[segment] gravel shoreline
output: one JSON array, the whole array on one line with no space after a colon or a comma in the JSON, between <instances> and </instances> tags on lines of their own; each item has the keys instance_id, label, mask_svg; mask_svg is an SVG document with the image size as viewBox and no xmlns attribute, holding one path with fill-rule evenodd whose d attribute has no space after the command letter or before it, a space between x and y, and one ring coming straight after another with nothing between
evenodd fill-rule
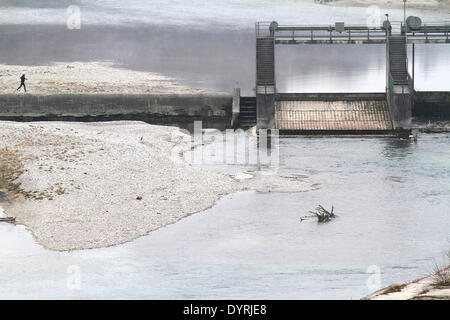
<instances>
[{"instance_id":1,"label":"gravel shoreline","mask_svg":"<svg viewBox=\"0 0 450 320\"><path fill-rule=\"evenodd\" d=\"M24 72L28 80L26 81L27 93L35 95L66 94L146 94L150 93L157 94L194 94L205 93L205 90L188 87L180 84L174 79L162 75L157 73L137 71L116 67L113 62L107 61L100 61L96 62L60 62L49 65L36 66L6 65L0 64L0 94L25 94L23 88L19 91L16 91L20 84L20 77Z\"/></svg>"},{"instance_id":2,"label":"gravel shoreline","mask_svg":"<svg viewBox=\"0 0 450 320\"><path fill-rule=\"evenodd\" d=\"M122 243L147 234L151 231L175 222L186 216L209 208L222 196L238 191L253 190L261 192L297 192L313 190L318 186L307 181L304 176L286 175L282 176L275 173L251 173L252 178L239 180L231 176L207 171L190 165L181 158L182 153L192 147L186 140L187 135L177 128L151 125L136 121L122 121L95 123L43 122L27 123L0 121L0 149L6 147L17 154L23 163L24 171L17 180L19 193L9 197L8 201L0 203L7 215L16 218L17 223L27 226L40 244L49 249L61 251L105 247Z\"/></svg>"}]
</instances>

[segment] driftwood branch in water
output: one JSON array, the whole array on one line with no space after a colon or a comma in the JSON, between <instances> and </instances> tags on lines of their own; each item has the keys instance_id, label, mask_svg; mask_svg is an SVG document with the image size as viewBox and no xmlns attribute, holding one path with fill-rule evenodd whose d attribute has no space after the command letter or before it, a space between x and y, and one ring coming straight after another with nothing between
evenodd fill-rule
<instances>
[{"instance_id":1,"label":"driftwood branch in water","mask_svg":"<svg viewBox=\"0 0 450 320\"><path fill-rule=\"evenodd\" d=\"M336 215L334 213L334 206L332 206L331 211L326 210L323 206L319 205L315 210L316 211L310 211L310 212L312 215L299 218L301 219L301 222L307 218L315 217L317 218L319 223L329 222L331 219L336 217Z\"/></svg>"}]
</instances>

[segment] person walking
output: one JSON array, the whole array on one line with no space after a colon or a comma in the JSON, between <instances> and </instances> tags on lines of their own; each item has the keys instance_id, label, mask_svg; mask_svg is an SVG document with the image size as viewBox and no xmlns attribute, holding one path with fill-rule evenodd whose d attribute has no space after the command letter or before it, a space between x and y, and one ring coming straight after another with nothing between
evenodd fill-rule
<instances>
[{"instance_id":1,"label":"person walking","mask_svg":"<svg viewBox=\"0 0 450 320\"><path fill-rule=\"evenodd\" d=\"M20 76L21 82L21 83L19 87L16 91L20 90L23 85L25 93L26 91L25 80L29 80L25 77L25 74L22 74L21 78Z\"/></svg>"}]
</instances>

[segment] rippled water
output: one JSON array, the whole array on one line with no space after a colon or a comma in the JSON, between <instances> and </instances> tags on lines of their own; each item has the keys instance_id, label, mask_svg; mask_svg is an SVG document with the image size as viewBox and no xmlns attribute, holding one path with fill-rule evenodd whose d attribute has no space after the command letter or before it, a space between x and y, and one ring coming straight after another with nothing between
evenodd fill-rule
<instances>
[{"instance_id":1,"label":"rippled water","mask_svg":"<svg viewBox=\"0 0 450 320\"><path fill-rule=\"evenodd\" d=\"M0 225L0 242L9 244L0 249L0 298L150 298L154 299L175 298L297 299L358 299L370 292L367 286L371 268L380 268L382 286L414 279L431 271L433 261L441 261L444 250L448 249L450 234L450 135L421 134L417 144L407 141L392 139L329 138L317 139L292 138L280 140L281 172L307 174L310 180L321 184L320 190L291 194L267 194L248 192L226 196L212 208L184 219L176 224L160 229L135 241L114 247L65 253L47 251L35 243L29 233L21 226ZM312 220L300 222L300 218L319 204L329 207L334 204L339 217L327 224L321 225ZM79 290L70 290L66 284L74 270L80 270L81 286ZM246 168L220 164L206 165L211 170L235 173ZM211 145L219 150L222 145Z\"/></svg>"}]
</instances>

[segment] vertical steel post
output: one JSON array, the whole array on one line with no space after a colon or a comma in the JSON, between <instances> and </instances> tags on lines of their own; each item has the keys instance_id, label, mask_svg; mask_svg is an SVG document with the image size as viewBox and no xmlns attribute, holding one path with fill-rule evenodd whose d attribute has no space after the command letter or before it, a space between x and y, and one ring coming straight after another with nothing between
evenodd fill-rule
<instances>
[{"instance_id":1,"label":"vertical steel post","mask_svg":"<svg viewBox=\"0 0 450 320\"><path fill-rule=\"evenodd\" d=\"M415 88L415 43L413 43L412 46L412 89L414 92Z\"/></svg>"},{"instance_id":2,"label":"vertical steel post","mask_svg":"<svg viewBox=\"0 0 450 320\"><path fill-rule=\"evenodd\" d=\"M404 27L405 37L407 32L406 21L406 0L403 0L404 4Z\"/></svg>"}]
</instances>

